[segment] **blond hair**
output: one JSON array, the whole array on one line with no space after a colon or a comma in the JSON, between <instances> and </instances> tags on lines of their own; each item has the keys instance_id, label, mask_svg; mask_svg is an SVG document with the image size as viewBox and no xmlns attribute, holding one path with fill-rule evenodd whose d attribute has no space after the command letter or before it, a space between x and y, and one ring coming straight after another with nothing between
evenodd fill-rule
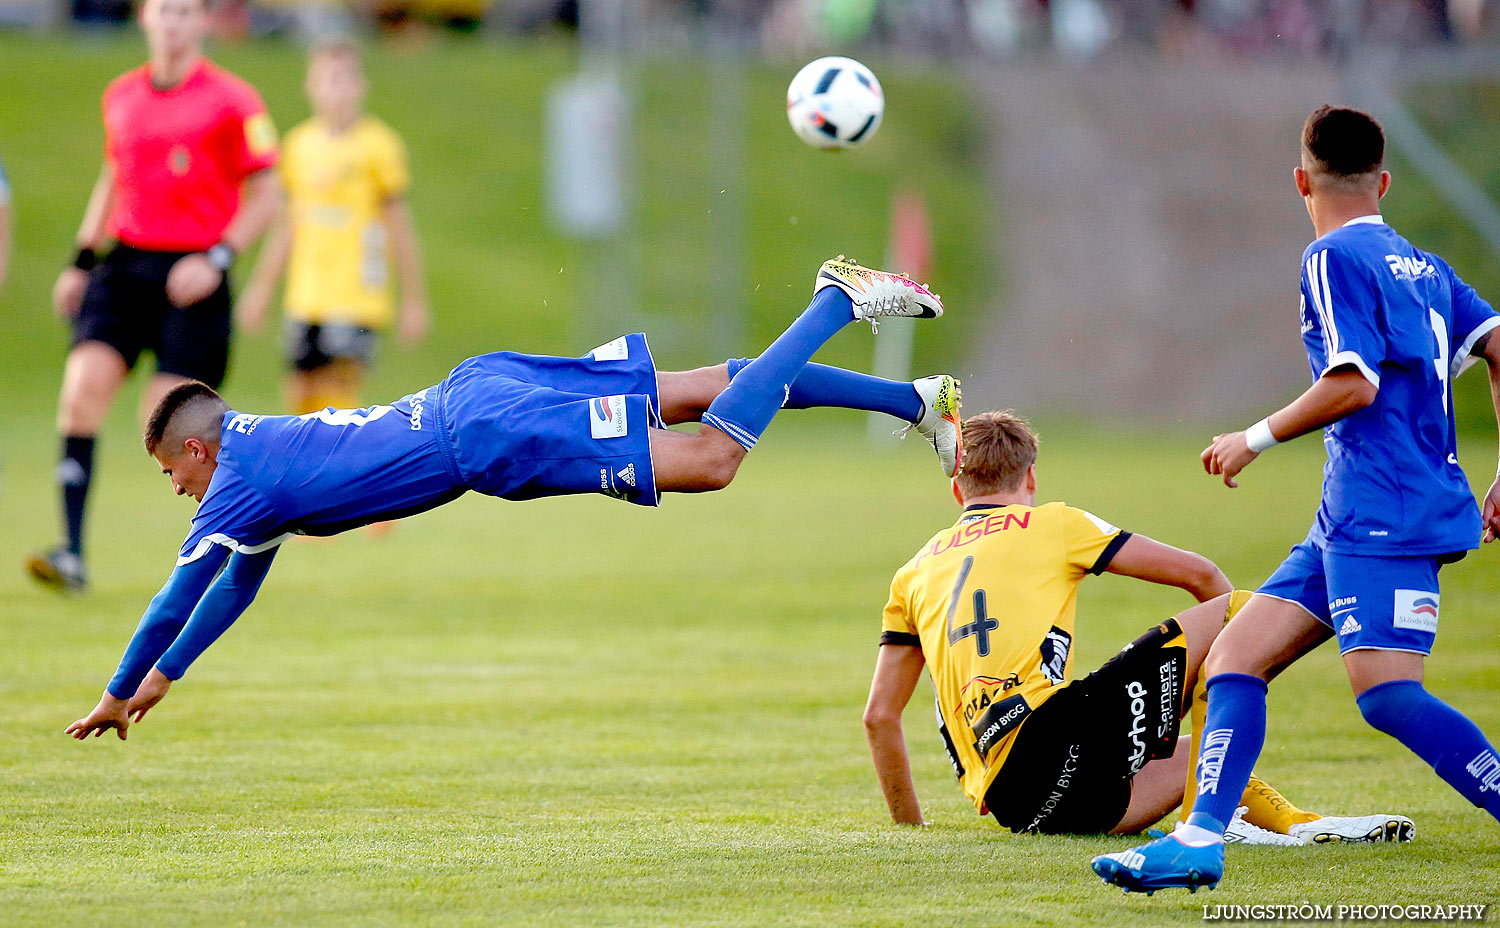
<instances>
[{"instance_id":1,"label":"blond hair","mask_svg":"<svg viewBox=\"0 0 1500 928\"><path fill-rule=\"evenodd\" d=\"M1028 469L1036 462L1039 440L1026 421L1015 414L1013 410L982 412L965 420L962 431L963 451L961 472L955 477L958 488L966 498L1021 489Z\"/></svg>"}]
</instances>

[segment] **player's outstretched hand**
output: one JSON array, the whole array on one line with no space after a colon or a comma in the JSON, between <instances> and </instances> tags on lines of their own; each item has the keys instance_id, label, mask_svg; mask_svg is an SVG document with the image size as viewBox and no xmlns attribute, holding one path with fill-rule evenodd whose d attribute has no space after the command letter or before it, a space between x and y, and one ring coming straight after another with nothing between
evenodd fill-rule
<instances>
[{"instance_id":1,"label":"player's outstretched hand","mask_svg":"<svg viewBox=\"0 0 1500 928\"><path fill-rule=\"evenodd\" d=\"M64 732L78 740L83 740L92 734L96 737L111 729L115 729L120 740L126 740L130 722L127 713L127 701L114 697L106 691L97 706L85 717L74 722Z\"/></svg>"},{"instance_id":2,"label":"player's outstretched hand","mask_svg":"<svg viewBox=\"0 0 1500 928\"><path fill-rule=\"evenodd\" d=\"M1488 544L1500 537L1500 476L1496 480L1489 490L1483 502L1482 510L1483 542Z\"/></svg>"},{"instance_id":3,"label":"player's outstretched hand","mask_svg":"<svg viewBox=\"0 0 1500 928\"><path fill-rule=\"evenodd\" d=\"M89 273L76 267L68 267L61 272L53 288L52 297L54 308L60 318L71 319L77 315L89 280Z\"/></svg>"},{"instance_id":4,"label":"player's outstretched hand","mask_svg":"<svg viewBox=\"0 0 1500 928\"><path fill-rule=\"evenodd\" d=\"M1221 475L1226 486L1235 489L1239 485L1233 478L1258 456L1257 452L1250 451L1244 431L1213 436L1212 442L1200 455L1206 473Z\"/></svg>"},{"instance_id":5,"label":"player's outstretched hand","mask_svg":"<svg viewBox=\"0 0 1500 928\"><path fill-rule=\"evenodd\" d=\"M184 308L200 302L213 294L223 280L223 273L213 265L205 254L195 253L179 258L169 271L165 289L167 297L175 307Z\"/></svg>"},{"instance_id":6,"label":"player's outstretched hand","mask_svg":"<svg viewBox=\"0 0 1500 928\"><path fill-rule=\"evenodd\" d=\"M147 712L165 697L172 681L153 667L130 700L127 711L132 722L139 722Z\"/></svg>"}]
</instances>

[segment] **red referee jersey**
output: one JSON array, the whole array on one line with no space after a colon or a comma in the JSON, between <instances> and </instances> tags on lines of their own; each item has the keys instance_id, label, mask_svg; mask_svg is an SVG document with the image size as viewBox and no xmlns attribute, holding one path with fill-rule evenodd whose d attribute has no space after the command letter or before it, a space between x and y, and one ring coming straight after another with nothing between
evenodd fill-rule
<instances>
[{"instance_id":1,"label":"red referee jersey","mask_svg":"<svg viewBox=\"0 0 1500 928\"><path fill-rule=\"evenodd\" d=\"M247 176L277 163L277 136L260 95L246 82L202 58L179 84L165 91L152 87L148 65L126 73L110 84L102 98L107 157L115 172L115 198L109 230L122 244L144 249L168 251L202 251L217 243L239 207L241 184Z\"/></svg>"}]
</instances>

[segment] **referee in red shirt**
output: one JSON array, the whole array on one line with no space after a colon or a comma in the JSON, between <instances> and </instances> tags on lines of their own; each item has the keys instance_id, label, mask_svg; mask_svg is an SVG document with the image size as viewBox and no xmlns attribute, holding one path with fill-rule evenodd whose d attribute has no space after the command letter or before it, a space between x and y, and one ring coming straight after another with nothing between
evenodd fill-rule
<instances>
[{"instance_id":1,"label":"referee in red shirt","mask_svg":"<svg viewBox=\"0 0 1500 928\"><path fill-rule=\"evenodd\" d=\"M73 320L72 346L66 361L58 414L63 454L58 471L67 536L61 546L29 558L28 569L37 580L61 590L82 590L87 583L82 551L85 504L92 473L95 437L113 399L143 351L154 355L156 371L140 398L143 415L172 387L189 378L218 387L226 373L231 327L227 271L237 255L260 235L278 208L277 136L260 96L249 84L210 63L202 54L210 0L145 0L139 19L149 47L149 63L114 80L104 93L105 163L90 198L78 236L76 260L59 277L52 296L59 315ZM118 243L101 262L95 255L108 236Z\"/></svg>"}]
</instances>

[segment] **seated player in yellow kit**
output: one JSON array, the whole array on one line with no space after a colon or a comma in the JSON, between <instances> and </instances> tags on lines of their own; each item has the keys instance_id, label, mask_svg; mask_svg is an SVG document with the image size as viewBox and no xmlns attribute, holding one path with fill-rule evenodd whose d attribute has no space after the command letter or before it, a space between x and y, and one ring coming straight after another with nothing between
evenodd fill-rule
<instances>
[{"instance_id":1,"label":"seated player in yellow kit","mask_svg":"<svg viewBox=\"0 0 1500 928\"><path fill-rule=\"evenodd\" d=\"M1026 423L1008 411L981 414L964 421L962 471L953 478L953 492L964 512L956 524L937 533L895 576L884 615L881 645L864 721L871 754L892 818L902 824L923 824L900 720L925 664L935 687L943 743L965 792L980 811L1019 833L1137 833L1179 806L1194 783L1196 739L1179 733L1180 718L1191 702L1198 731L1204 696L1194 690L1200 664L1225 622L1248 600L1209 559L1126 531L1061 502L1035 504L1037 439ZM1152 628L1090 675L1073 681L1072 656L1077 585L1087 576L1105 571L1181 588L1201 603ZM1413 825L1403 816L1326 817L1300 810L1253 776L1226 840L1267 844L1410 839Z\"/></svg>"},{"instance_id":2,"label":"seated player in yellow kit","mask_svg":"<svg viewBox=\"0 0 1500 928\"><path fill-rule=\"evenodd\" d=\"M393 263L399 279L401 304L397 331L403 342L414 343L426 333L428 317L418 248L406 194L410 176L402 140L388 125L362 112L366 86L357 47L347 40L335 39L316 44L309 56L306 89L315 115L286 134L281 167L287 193L287 206L268 238L257 268L240 302L240 321L252 331L262 324L277 281L284 269L288 277L284 301L288 359L292 370L286 386L287 404L295 415L327 408L359 408L360 385L376 348L377 333L391 325L393 297L389 270Z\"/></svg>"}]
</instances>

